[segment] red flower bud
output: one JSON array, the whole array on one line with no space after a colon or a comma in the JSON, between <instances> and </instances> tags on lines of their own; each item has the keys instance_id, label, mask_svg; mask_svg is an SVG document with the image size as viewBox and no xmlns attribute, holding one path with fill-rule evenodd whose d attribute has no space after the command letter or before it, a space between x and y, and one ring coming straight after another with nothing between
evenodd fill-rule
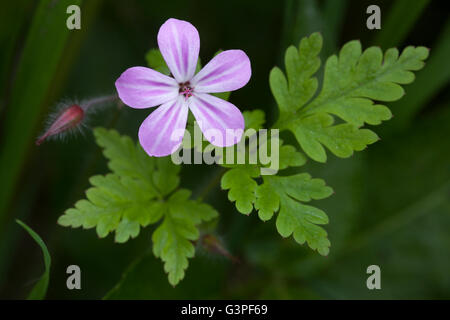
<instances>
[{"instance_id":1,"label":"red flower bud","mask_svg":"<svg viewBox=\"0 0 450 320\"><path fill-rule=\"evenodd\" d=\"M66 131L77 127L81 123L84 118L85 112L79 105L73 104L61 112L52 123L46 132L40 137L36 140L36 145L40 145L43 141L49 137L51 137Z\"/></svg>"}]
</instances>

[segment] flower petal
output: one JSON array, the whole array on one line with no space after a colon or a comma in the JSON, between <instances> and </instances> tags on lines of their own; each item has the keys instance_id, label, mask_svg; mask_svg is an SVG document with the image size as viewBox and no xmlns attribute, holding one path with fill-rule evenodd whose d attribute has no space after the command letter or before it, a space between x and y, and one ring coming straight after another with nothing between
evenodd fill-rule
<instances>
[{"instance_id":1,"label":"flower petal","mask_svg":"<svg viewBox=\"0 0 450 320\"><path fill-rule=\"evenodd\" d=\"M152 156L160 157L169 155L174 152L181 144L186 126L188 111L188 107L183 97L180 97L172 101L162 105L151 113L144 121L141 125L138 133L140 144L149 155Z\"/></svg>"},{"instance_id":2,"label":"flower petal","mask_svg":"<svg viewBox=\"0 0 450 320\"><path fill-rule=\"evenodd\" d=\"M180 84L190 80L194 74L196 69L200 46L200 41L198 31L193 25L188 22L171 18L168 20L161 26L157 36L159 49L173 76Z\"/></svg>"},{"instance_id":3,"label":"flower petal","mask_svg":"<svg viewBox=\"0 0 450 320\"><path fill-rule=\"evenodd\" d=\"M244 125L244 119L240 110L232 104L226 101L211 95L202 93L196 93L190 99L189 107L193 114L203 134L207 140L215 146L226 147L233 145L239 142L242 136Z\"/></svg>"},{"instance_id":4,"label":"flower petal","mask_svg":"<svg viewBox=\"0 0 450 320\"><path fill-rule=\"evenodd\" d=\"M174 79L149 68L143 67L133 67L124 71L116 81L115 84L120 99L128 106L139 109L153 107L175 99L178 95L178 84Z\"/></svg>"},{"instance_id":5,"label":"flower petal","mask_svg":"<svg viewBox=\"0 0 450 320\"><path fill-rule=\"evenodd\" d=\"M241 50L229 50L221 52L217 55L205 66L198 72L192 80L191 84L195 89L196 92L208 93L234 91L240 88L247 84L251 76L251 67L249 57Z\"/></svg>"}]
</instances>

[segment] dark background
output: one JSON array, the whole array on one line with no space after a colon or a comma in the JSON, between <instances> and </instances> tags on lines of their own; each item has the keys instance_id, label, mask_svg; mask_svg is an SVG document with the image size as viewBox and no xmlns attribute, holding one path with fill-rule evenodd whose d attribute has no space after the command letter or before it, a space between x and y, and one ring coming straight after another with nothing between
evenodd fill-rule
<instances>
[{"instance_id":1,"label":"dark background","mask_svg":"<svg viewBox=\"0 0 450 320\"><path fill-rule=\"evenodd\" d=\"M13 220L19 217L40 234L48 246L53 259L47 298L53 299L100 299L113 288L108 298L269 298L273 299L408 298L450 298L450 126L449 91L450 22L443 1L341 1L337 0L261 1L146 1L142 0L112 1L85 0L82 4L82 30L68 32L68 38L59 45L55 28L65 29L65 5L61 11L61 24L43 20L39 30L32 31L41 1L4 1L0 15L0 108L0 299L24 298L43 271L41 251L32 240ZM274 221L263 223L253 214L248 217L239 214L228 201L225 192L216 187L205 199L221 213L217 236L229 252L242 262L236 264L199 246L183 281L174 289L169 285L161 262L150 254L152 226L142 230L139 237L124 244L115 244L111 235L105 239L98 239L94 230L70 229L56 225L58 217L84 195L90 175L107 172L106 164L89 128L81 135L61 141L50 141L37 148L32 142L43 131L45 119L59 101L81 99L114 93L114 81L128 67L145 64L145 53L156 46L158 27L171 17L190 21L199 31L201 39L201 60L206 63L218 49L243 49L251 59L253 75L249 85L231 95L231 101L242 110L264 109L269 125L276 120L276 108L269 89L268 76L272 67L281 64L285 48L315 31L321 31L325 41L323 58L336 52L344 42L360 38L364 48L372 45L403 48L407 45L423 45L432 49L427 66L418 73L414 84L406 86L406 96L398 102L388 104L394 115L393 119L374 129L382 140L349 159L338 159L330 154L328 164L317 164L310 160L303 170L325 180L336 192L331 198L314 203L327 212L331 223L326 226L332 244L330 256L323 257L290 239L282 239L276 232ZM100 111L89 120L90 126L112 127L136 140L138 126L149 110L111 109ZM182 170L182 185L192 189L195 196L208 184L216 169L202 166L185 166ZM82 272L82 290L67 291L65 269L70 264L80 265ZM382 290L369 291L366 287L366 267L372 264L380 265L382 273ZM382 14L382 31L366 29L366 7L371 4L380 5ZM59 1L48 1L47 10L57 10ZM34 31L40 41L27 45Z\"/></svg>"}]
</instances>

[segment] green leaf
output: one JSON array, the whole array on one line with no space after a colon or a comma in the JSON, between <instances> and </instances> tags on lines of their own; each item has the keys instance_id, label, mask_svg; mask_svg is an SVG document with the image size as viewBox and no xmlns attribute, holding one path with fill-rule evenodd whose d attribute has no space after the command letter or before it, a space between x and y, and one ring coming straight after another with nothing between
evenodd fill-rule
<instances>
[{"instance_id":1,"label":"green leaf","mask_svg":"<svg viewBox=\"0 0 450 320\"><path fill-rule=\"evenodd\" d=\"M412 72L421 69L428 54L428 50L422 47L407 47L400 56L396 49L388 49L384 56L379 48L373 47L362 52L359 41L351 41L343 46L338 56L331 56L327 61L324 72L324 82L321 90L318 94L319 83L315 76L320 66L320 54L322 47L322 36L317 32L309 37L302 39L298 49L292 46L287 49L285 57L286 75L278 67L272 70L270 76L270 86L280 111L280 115L275 127L292 132L300 146L310 158L320 162L327 161L326 148L338 157L346 158L380 139L372 130L361 128L364 124L376 125L391 118L391 111L383 105L375 104L373 100L382 101L393 101L403 97L404 91L400 85L410 83L415 79ZM320 225L328 223L328 218L322 210L303 203L315 199L322 199L331 195L332 191L321 179L313 179L306 173L289 176L263 176L263 183L259 185L255 180L259 175L262 164L254 165L234 165L222 178L222 188L229 191L228 196L231 201L236 201L236 207L240 212L249 214L255 206L260 218L265 221L270 219L278 212L276 224L279 233L284 237L292 235L299 244L307 242L310 247L323 255L328 255L330 243L326 232ZM307 160L294 146L286 145L280 140L280 156L279 169L302 166ZM257 119L255 127L264 121ZM260 143L258 148L266 147Z\"/></svg>"},{"instance_id":2,"label":"green leaf","mask_svg":"<svg viewBox=\"0 0 450 320\"><path fill-rule=\"evenodd\" d=\"M156 195L148 183L144 180L133 179L126 177L121 177L115 174L109 174L105 176L94 176L90 178L90 182L94 187L86 191L87 200L81 200L76 203L74 208L68 209L63 216L58 219L58 223L63 226L82 227L86 229L96 227L97 235L102 238L107 236L111 232L115 230L116 234L115 241L122 243L127 241L130 237L133 238L139 235L140 225L145 227L149 221L156 221L159 219L157 211L151 211L151 203L156 200Z\"/></svg>"},{"instance_id":3,"label":"green leaf","mask_svg":"<svg viewBox=\"0 0 450 320\"><path fill-rule=\"evenodd\" d=\"M158 49L152 49L147 52L145 58L149 67L153 69L166 75L170 75L170 71L162 55Z\"/></svg>"},{"instance_id":4,"label":"green leaf","mask_svg":"<svg viewBox=\"0 0 450 320\"><path fill-rule=\"evenodd\" d=\"M308 202L313 199L323 199L329 197L332 193L332 189L325 185L324 181L320 179L312 179L309 174L304 173L291 176L263 176L264 183L257 188L256 195L255 207L258 211L259 217L264 221L271 219L274 213L279 211L276 223L277 231L284 237L289 237L292 233L296 242L302 244L306 241L311 249L316 250L323 255L328 255L330 243L327 238L327 234L325 230L317 225L328 224L328 216L321 210L312 206L305 205L301 202Z\"/></svg>"},{"instance_id":5,"label":"green leaf","mask_svg":"<svg viewBox=\"0 0 450 320\"><path fill-rule=\"evenodd\" d=\"M276 67L272 69L269 79L271 89L280 110L280 117L279 121L287 121L289 116L311 99L318 87L318 82L316 78L311 78L317 71L320 66L320 59L318 56L322 47L322 38L319 33L314 33L308 38L303 38L300 43L299 51L293 45L286 50L285 59L287 78L280 69Z\"/></svg>"},{"instance_id":6,"label":"green leaf","mask_svg":"<svg viewBox=\"0 0 450 320\"><path fill-rule=\"evenodd\" d=\"M213 93L211 94L221 99L228 101L230 97L231 93L232 92L221 92L217 93Z\"/></svg>"},{"instance_id":7,"label":"green leaf","mask_svg":"<svg viewBox=\"0 0 450 320\"><path fill-rule=\"evenodd\" d=\"M244 214L248 214L252 211L254 202L256 198L255 193L257 185L253 178L259 177L260 174L258 165L242 165L231 169L224 174L221 180L221 188L224 190L229 190L228 195L228 199L233 202L235 201L235 204L238 211Z\"/></svg>"},{"instance_id":8,"label":"green leaf","mask_svg":"<svg viewBox=\"0 0 450 320\"><path fill-rule=\"evenodd\" d=\"M413 71L420 70L424 65L424 61L428 56L428 49L421 47L408 47L400 54L396 48L387 50L384 55L378 47L367 48L363 53L359 41L351 41L343 46L338 56L334 55L328 58L325 68L323 86L319 94L315 97L319 82L314 76L320 65L319 55L322 45L322 37L317 32L301 40L299 49L292 46L287 49L285 58L286 76L278 67L272 70L270 76L270 87L280 110L280 116L275 127L292 132L307 155L316 161L326 162L325 146L338 157L348 157L355 151L359 151L378 140L376 134L367 129L360 129L365 123L375 125L391 118L391 111L383 105L374 104L373 100L384 101L394 101L403 97L404 91L400 85L411 83L414 79ZM341 119L344 123L335 123L335 116Z\"/></svg>"},{"instance_id":9,"label":"green leaf","mask_svg":"<svg viewBox=\"0 0 450 320\"><path fill-rule=\"evenodd\" d=\"M223 164L223 166L230 169L222 176L221 183L222 190L229 190L228 195L228 199L235 203L237 210L244 214L249 214L253 210L253 206L256 200L256 193L258 189L258 185L255 179L261 176L262 168L266 168L271 164L262 164L260 161L255 164L237 164L235 161L234 164ZM283 141L277 138L271 138L278 140L279 150L274 152L279 152L279 171L291 167L298 167L304 165L306 161L306 157L302 153L297 151L292 145L283 145ZM259 128L263 122L264 117L264 113L256 110L246 115L248 120L245 126L249 125L255 128ZM267 153L272 155L271 145L273 141L271 140L262 142L259 140L258 148L267 148ZM250 147L246 146L245 150L235 150L234 154L236 161L238 153L248 155ZM254 152L258 153L259 149Z\"/></svg>"},{"instance_id":10,"label":"green leaf","mask_svg":"<svg viewBox=\"0 0 450 320\"><path fill-rule=\"evenodd\" d=\"M159 257L165 262L164 269L168 276L169 282L174 286L183 278L188 265L188 258L193 258L195 251L192 241L199 239L199 232L196 226L203 221L208 221L218 216L216 211L208 205L197 202L189 199L191 193L188 190L182 189L172 195L165 206L163 223L155 230L152 237L153 243L153 251L155 256Z\"/></svg>"},{"instance_id":11,"label":"green leaf","mask_svg":"<svg viewBox=\"0 0 450 320\"><path fill-rule=\"evenodd\" d=\"M223 176L221 180L221 188L224 190L228 190L228 199L233 202L235 202L236 208L238 211L244 214L249 214L253 209L254 204L257 202L257 193L261 194L260 187L255 179L260 177L261 169L268 165L257 164L241 164L229 165L223 166L230 168ZM282 170L291 167L298 167L304 165L306 161L306 157L301 153L296 150L292 145L283 145L283 141L279 140L280 149L279 150L279 169ZM274 197L268 196L267 201L264 197L258 201L266 202L265 201L272 202L273 198ZM264 217L269 216L271 217L271 214L263 212L259 214ZM268 153L271 153L270 146L271 144L269 140ZM259 147L264 147L264 144L260 144ZM254 208L258 208L259 204ZM274 203L273 206L278 207ZM262 218L262 220L268 220L263 218Z\"/></svg>"},{"instance_id":12,"label":"green leaf","mask_svg":"<svg viewBox=\"0 0 450 320\"><path fill-rule=\"evenodd\" d=\"M170 159L170 156L165 158L158 158L156 159L158 169L153 175L153 181L156 187L161 191L162 195L167 195L177 188L179 184L180 180L178 175L181 168L180 166L174 164Z\"/></svg>"},{"instance_id":13,"label":"green leaf","mask_svg":"<svg viewBox=\"0 0 450 320\"><path fill-rule=\"evenodd\" d=\"M214 146L205 140L200 141L196 141L195 136L197 136L204 140L203 135L196 122L190 126L188 122L186 130L189 134L185 134L182 144L184 149L189 149L194 148L198 152L211 152L212 148L216 150L216 154L220 152L223 156L223 162L222 166L227 167L236 167L237 157L248 157L248 148L241 148L236 145L224 148ZM262 128L265 121L265 113L261 110L255 110L251 111L244 111L243 113L245 128L244 136L249 137L254 137L254 131L246 131L250 129L257 131ZM226 155L229 149L233 149L233 154L234 160L228 159Z\"/></svg>"},{"instance_id":14,"label":"green leaf","mask_svg":"<svg viewBox=\"0 0 450 320\"><path fill-rule=\"evenodd\" d=\"M272 218L274 213L278 211L279 207L279 197L271 188L269 184L263 184L258 186L255 192L255 209L258 210L258 215L262 221L266 221Z\"/></svg>"},{"instance_id":15,"label":"green leaf","mask_svg":"<svg viewBox=\"0 0 450 320\"><path fill-rule=\"evenodd\" d=\"M294 146L290 145L284 145L284 141L276 137L273 137L268 140L258 140L258 149L262 148L267 150L267 154L273 157L277 157L278 153L279 166L279 170L285 169L289 167L298 167L302 166L306 163L307 159L304 154L298 151ZM261 167L267 167L271 163L267 164L257 163ZM272 150L273 147L272 144L279 147L275 149L277 150Z\"/></svg>"},{"instance_id":16,"label":"green leaf","mask_svg":"<svg viewBox=\"0 0 450 320\"><path fill-rule=\"evenodd\" d=\"M245 129L251 129L249 128L256 130L262 129L265 122L265 115L264 111L257 109L258 110L248 111L244 111L243 114L245 126Z\"/></svg>"},{"instance_id":17,"label":"green leaf","mask_svg":"<svg viewBox=\"0 0 450 320\"><path fill-rule=\"evenodd\" d=\"M283 145L279 144L281 145L280 150L280 158L279 169L281 170L285 169L289 167L298 167L303 166L306 162L306 157L301 153L296 150L294 146L288 145Z\"/></svg>"},{"instance_id":18,"label":"green leaf","mask_svg":"<svg viewBox=\"0 0 450 320\"><path fill-rule=\"evenodd\" d=\"M142 149L139 144L135 144L129 137L119 135L117 131L98 128L93 131L98 144L103 147L105 157L109 159L108 166L113 172L104 176L98 175L90 178L90 182L93 187L86 191L86 198L75 203L75 207L69 209L58 219L58 223L63 226L90 228L95 228L99 237L104 238L111 232L115 232L115 242L122 243L138 236L141 228L162 221L153 234L153 253L164 261L164 269L168 274L170 283L175 286L183 277L188 264L188 259L194 255L195 249L191 241L198 240L199 232L197 227L201 222L211 220L219 214L211 207L201 202L190 200L190 191L183 189L178 190L180 166L173 164L170 157L160 158L149 157Z\"/></svg>"},{"instance_id":19,"label":"green leaf","mask_svg":"<svg viewBox=\"0 0 450 320\"><path fill-rule=\"evenodd\" d=\"M103 148L103 153L106 158L109 159L108 166L113 172L121 176L125 176L133 178L151 179L155 165L155 158L148 156L139 144L134 143L130 137L126 136L120 136L118 132L114 130L108 130L104 128L94 128L94 134L97 144Z\"/></svg>"},{"instance_id":20,"label":"green leaf","mask_svg":"<svg viewBox=\"0 0 450 320\"><path fill-rule=\"evenodd\" d=\"M161 202L164 196L169 194L178 187L179 181L178 175L180 168L172 163L169 157L156 159L148 156L142 149L138 143L134 144L128 136L120 136L117 131L98 128L93 131L98 144L104 148L103 154L109 159L108 165L113 173L105 176L94 176L90 178L90 182L93 187L86 191L87 198L77 202L74 208L69 209L59 218L58 223L64 226L91 228L95 227L100 238L105 237L111 232L115 231L115 241L121 243L125 242L139 234L140 228L152 223L156 223L162 216Z\"/></svg>"},{"instance_id":21,"label":"green leaf","mask_svg":"<svg viewBox=\"0 0 450 320\"><path fill-rule=\"evenodd\" d=\"M47 291L49 281L51 261L51 258L47 248L42 238L23 222L17 219L15 220L19 225L23 227L39 246L43 253L45 269L44 273L39 280L35 285L30 293L27 298L29 300L40 300L44 299Z\"/></svg>"},{"instance_id":22,"label":"green leaf","mask_svg":"<svg viewBox=\"0 0 450 320\"><path fill-rule=\"evenodd\" d=\"M314 160L321 162L326 162L327 157L326 152L323 146L325 146L338 157L345 158L351 156L354 150L358 151L362 150L369 144L379 140L378 136L370 130L366 129L359 129L353 125L349 124L332 125L334 121L333 117L325 113L316 113L297 122L289 127L294 134L302 149Z\"/></svg>"},{"instance_id":23,"label":"green leaf","mask_svg":"<svg viewBox=\"0 0 450 320\"><path fill-rule=\"evenodd\" d=\"M174 164L169 157L159 158L149 157L142 148L139 143L134 143L129 136L120 136L118 132L114 130L109 130L102 128L95 128L94 133L98 145L104 148L103 154L109 159L108 167L115 173L121 176L146 180L153 192L163 196L167 195L178 187L179 183L179 179L178 175L181 167Z\"/></svg>"}]
</instances>

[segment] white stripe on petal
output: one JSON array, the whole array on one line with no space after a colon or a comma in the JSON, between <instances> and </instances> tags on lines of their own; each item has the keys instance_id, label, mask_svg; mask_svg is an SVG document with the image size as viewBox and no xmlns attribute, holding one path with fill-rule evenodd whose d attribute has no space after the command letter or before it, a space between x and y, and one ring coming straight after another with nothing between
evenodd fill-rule
<instances>
[{"instance_id":1,"label":"white stripe on petal","mask_svg":"<svg viewBox=\"0 0 450 320\"><path fill-rule=\"evenodd\" d=\"M180 146L183 136L183 135L178 134L175 138L171 135L175 132L184 132L187 120L188 108L183 97L178 97L177 99L163 105L162 105L147 117L141 125L139 131L139 140L141 145L150 156L155 156L160 157L169 155L175 151Z\"/></svg>"},{"instance_id":2,"label":"white stripe on petal","mask_svg":"<svg viewBox=\"0 0 450 320\"><path fill-rule=\"evenodd\" d=\"M176 98L178 94L178 84L174 79L149 68L143 67L133 67L124 71L116 81L115 84L120 99L128 106L139 109L153 107L167 102Z\"/></svg>"},{"instance_id":3,"label":"white stripe on petal","mask_svg":"<svg viewBox=\"0 0 450 320\"><path fill-rule=\"evenodd\" d=\"M162 55L175 79L180 83L183 83L190 80L194 75L198 58L200 46L200 41L198 32L194 26L188 22L171 18L166 21L161 27L158 33L158 44Z\"/></svg>"},{"instance_id":4,"label":"white stripe on petal","mask_svg":"<svg viewBox=\"0 0 450 320\"><path fill-rule=\"evenodd\" d=\"M197 73L191 81L191 85L193 86L196 92L206 93L223 92L236 90L247 84L251 76L251 68L250 61L246 54L241 50L228 50L222 52L216 56L205 66Z\"/></svg>"},{"instance_id":5,"label":"white stripe on petal","mask_svg":"<svg viewBox=\"0 0 450 320\"><path fill-rule=\"evenodd\" d=\"M211 95L202 93L195 93L193 97L191 97L189 107L193 114L205 138L214 145L222 147L232 145L237 143L240 141L244 128L244 119L242 114L239 109L232 104L226 101Z\"/></svg>"}]
</instances>

